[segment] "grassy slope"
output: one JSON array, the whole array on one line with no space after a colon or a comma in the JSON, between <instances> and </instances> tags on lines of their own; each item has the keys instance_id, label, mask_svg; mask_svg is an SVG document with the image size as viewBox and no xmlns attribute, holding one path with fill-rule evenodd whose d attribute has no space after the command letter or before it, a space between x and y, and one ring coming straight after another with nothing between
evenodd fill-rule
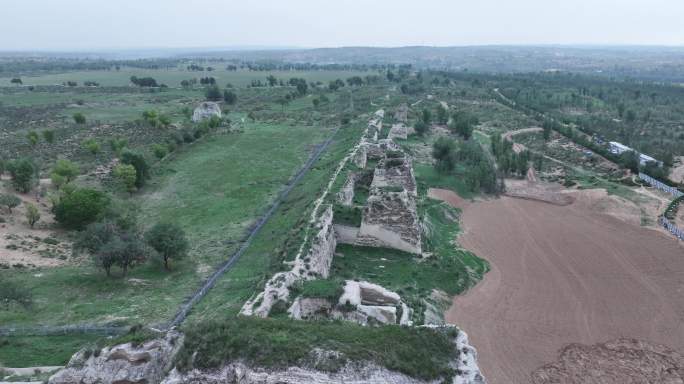
<instances>
[{"instance_id":1,"label":"grassy slope","mask_svg":"<svg viewBox=\"0 0 684 384\"><path fill-rule=\"evenodd\" d=\"M92 335L70 335L68 336L13 337L0 338L0 366L13 367L24 367L43 366L64 365L71 357L73 353L85 344L91 343L100 338L100 336Z\"/></svg>"},{"instance_id":2,"label":"grassy slope","mask_svg":"<svg viewBox=\"0 0 684 384\"><path fill-rule=\"evenodd\" d=\"M133 270L127 280L117 278L107 279L87 261L83 265L31 271L0 271L0 278L19 281L33 291L35 303L33 308L28 311L18 308L0 312L0 324L43 324L120 322L127 323L164 321L175 312L177 305L217 263L227 257L248 227L307 158L312 145L329 133L326 128L249 124L244 133L213 137L184 150L160 169L162 174L139 199L143 223L150 224L159 220L174 220L186 229L193 245L189 258L175 265L172 273L162 272L158 263L149 263Z\"/></svg>"}]
</instances>

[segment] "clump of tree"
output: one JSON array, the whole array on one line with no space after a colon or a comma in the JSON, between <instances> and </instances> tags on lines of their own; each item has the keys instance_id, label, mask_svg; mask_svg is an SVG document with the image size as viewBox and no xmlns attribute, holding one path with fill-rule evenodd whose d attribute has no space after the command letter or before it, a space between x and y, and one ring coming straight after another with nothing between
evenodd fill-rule
<instances>
[{"instance_id":1,"label":"clump of tree","mask_svg":"<svg viewBox=\"0 0 684 384\"><path fill-rule=\"evenodd\" d=\"M17 85L22 85L23 83L21 79L22 78L12 78L10 82L12 83L10 84Z\"/></svg>"},{"instance_id":2,"label":"clump of tree","mask_svg":"<svg viewBox=\"0 0 684 384\"><path fill-rule=\"evenodd\" d=\"M492 153L496 159L499 171L506 175L516 174L520 176L525 176L529 168L529 163L532 159L530 152L526 150L516 153L513 149L513 143L509 140L505 140L498 134L490 136Z\"/></svg>"},{"instance_id":3,"label":"clump of tree","mask_svg":"<svg viewBox=\"0 0 684 384\"><path fill-rule=\"evenodd\" d=\"M420 117L414 125L414 129L417 134L421 136L428 132L432 119L432 114L428 108L422 110Z\"/></svg>"},{"instance_id":4,"label":"clump of tree","mask_svg":"<svg viewBox=\"0 0 684 384\"><path fill-rule=\"evenodd\" d=\"M206 89L205 94L206 99L210 101L219 101L223 99L223 95L221 91L218 86L214 85L212 85Z\"/></svg>"},{"instance_id":5,"label":"clump of tree","mask_svg":"<svg viewBox=\"0 0 684 384\"><path fill-rule=\"evenodd\" d=\"M139 189L143 187L150 176L149 173L149 165L147 161L143 155L139 153L128 150L122 152L121 157L121 164L128 164L134 167L136 172L136 176L135 187Z\"/></svg>"},{"instance_id":6,"label":"clump of tree","mask_svg":"<svg viewBox=\"0 0 684 384\"><path fill-rule=\"evenodd\" d=\"M154 249L162 260L164 264L165 269L169 270L169 260L178 260L186 256L189 248L189 244L186 238L184 231L177 225L170 223L158 223L148 230L145 235L145 240L148 245Z\"/></svg>"},{"instance_id":7,"label":"clump of tree","mask_svg":"<svg viewBox=\"0 0 684 384\"><path fill-rule=\"evenodd\" d=\"M55 164L52 170L51 175L51 180L53 185L58 188L74 180L79 174L80 170L77 164L69 160L65 159L59 159Z\"/></svg>"},{"instance_id":8,"label":"clump of tree","mask_svg":"<svg viewBox=\"0 0 684 384\"><path fill-rule=\"evenodd\" d=\"M121 268L122 276L125 277L129 269L144 262L146 258L144 245L140 238L135 232L128 230L122 228L114 222L105 220L105 221L95 223L88 225L80 235L74 246L77 251L86 251L92 256L93 260L98 267L104 269L108 277L111 276L111 268L117 266Z\"/></svg>"},{"instance_id":9,"label":"clump of tree","mask_svg":"<svg viewBox=\"0 0 684 384\"><path fill-rule=\"evenodd\" d=\"M137 173L135 167L129 164L119 164L114 167L112 172L114 176L125 189L130 193L135 192L136 188Z\"/></svg>"},{"instance_id":10,"label":"clump of tree","mask_svg":"<svg viewBox=\"0 0 684 384\"><path fill-rule=\"evenodd\" d=\"M118 156L122 156L121 155L124 149L128 144L128 140L125 138L112 138L109 142L111 150Z\"/></svg>"},{"instance_id":11,"label":"clump of tree","mask_svg":"<svg viewBox=\"0 0 684 384\"><path fill-rule=\"evenodd\" d=\"M38 178L38 168L31 159L25 158L11 161L7 165L7 169L11 175L13 187L18 191L24 193L30 192Z\"/></svg>"},{"instance_id":12,"label":"clump of tree","mask_svg":"<svg viewBox=\"0 0 684 384\"><path fill-rule=\"evenodd\" d=\"M130 81L135 85L141 87L157 87L159 86L157 82L154 78L150 77L147 77L139 78L135 76L131 76Z\"/></svg>"},{"instance_id":13,"label":"clump of tree","mask_svg":"<svg viewBox=\"0 0 684 384\"><path fill-rule=\"evenodd\" d=\"M237 95L233 92L228 90L224 90L223 94L223 98L226 104L230 105L234 105L237 101Z\"/></svg>"},{"instance_id":14,"label":"clump of tree","mask_svg":"<svg viewBox=\"0 0 684 384\"><path fill-rule=\"evenodd\" d=\"M43 130L42 133L44 140L48 143L52 144L54 141L55 136L55 132L52 130Z\"/></svg>"},{"instance_id":15,"label":"clump of tree","mask_svg":"<svg viewBox=\"0 0 684 384\"><path fill-rule=\"evenodd\" d=\"M330 91L336 91L339 89L344 87L345 86L345 82L344 81L340 79L337 79L333 81L330 81L328 87Z\"/></svg>"},{"instance_id":16,"label":"clump of tree","mask_svg":"<svg viewBox=\"0 0 684 384\"><path fill-rule=\"evenodd\" d=\"M60 196L54 207L55 220L68 229L81 229L88 225L101 219L105 213L110 204L110 199L104 192L88 188L63 188Z\"/></svg>"},{"instance_id":17,"label":"clump of tree","mask_svg":"<svg viewBox=\"0 0 684 384\"><path fill-rule=\"evenodd\" d=\"M465 112L460 112L458 111L452 114L451 119L449 123L449 129L453 132L459 135L465 139L465 140L469 140L472 135L474 128L479 122L477 117Z\"/></svg>"},{"instance_id":18,"label":"clump of tree","mask_svg":"<svg viewBox=\"0 0 684 384\"><path fill-rule=\"evenodd\" d=\"M288 82L289 86L294 86L298 95L302 96L306 94L308 90L308 85L305 79L301 78L291 78Z\"/></svg>"},{"instance_id":19,"label":"clump of tree","mask_svg":"<svg viewBox=\"0 0 684 384\"><path fill-rule=\"evenodd\" d=\"M216 83L216 82L215 78L211 77L202 77L199 82L200 82L201 85L215 85Z\"/></svg>"},{"instance_id":20,"label":"clump of tree","mask_svg":"<svg viewBox=\"0 0 684 384\"><path fill-rule=\"evenodd\" d=\"M469 189L474 192L479 191L483 191L486 193L500 193L503 189L503 184L498 180L495 166L490 162L481 146L477 143L473 141L468 141L458 144L452 139L446 138L440 138L433 145L433 156L436 160L435 165L436 170L443 174L450 174L464 179ZM456 171L457 165L460 165L461 172L457 175Z\"/></svg>"}]
</instances>

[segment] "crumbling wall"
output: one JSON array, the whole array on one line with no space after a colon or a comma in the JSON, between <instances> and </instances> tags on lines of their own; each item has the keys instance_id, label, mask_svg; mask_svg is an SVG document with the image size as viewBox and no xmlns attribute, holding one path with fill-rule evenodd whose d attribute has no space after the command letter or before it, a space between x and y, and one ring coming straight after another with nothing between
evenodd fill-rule
<instances>
[{"instance_id":1,"label":"crumbling wall","mask_svg":"<svg viewBox=\"0 0 684 384\"><path fill-rule=\"evenodd\" d=\"M337 198L340 204L344 206L350 206L353 204L355 183L356 181L356 175L353 173L349 173L345 182L345 183L337 195Z\"/></svg>"},{"instance_id":2,"label":"crumbling wall","mask_svg":"<svg viewBox=\"0 0 684 384\"><path fill-rule=\"evenodd\" d=\"M392 248L416 254L421 254L421 228L416 206L415 200L406 190L395 192L378 190L370 196L364 209L362 222L357 239L357 245Z\"/></svg>"},{"instance_id":3,"label":"crumbling wall","mask_svg":"<svg viewBox=\"0 0 684 384\"><path fill-rule=\"evenodd\" d=\"M403 154L397 153L395 158L386 158L381 161L375 169L373 179L371 185L371 190L376 189L380 189L388 187L393 188L404 188L414 199L417 195L417 188L411 160Z\"/></svg>"},{"instance_id":4,"label":"crumbling wall","mask_svg":"<svg viewBox=\"0 0 684 384\"><path fill-rule=\"evenodd\" d=\"M396 123L398 124L393 124L388 134L388 139L392 140L396 138L402 139L406 140L408 137L408 130L407 126L403 123Z\"/></svg>"},{"instance_id":5,"label":"crumbling wall","mask_svg":"<svg viewBox=\"0 0 684 384\"><path fill-rule=\"evenodd\" d=\"M254 298L245 303L240 314L249 315L255 315L266 318L274 304L279 301L287 301L289 296L289 288L298 281L314 279L319 277L324 278L328 277L336 245L335 230L334 232L332 205L328 205L316 222L315 227L318 231L312 239L310 248L306 255L293 261L291 270L275 274L266 284L264 290Z\"/></svg>"}]
</instances>

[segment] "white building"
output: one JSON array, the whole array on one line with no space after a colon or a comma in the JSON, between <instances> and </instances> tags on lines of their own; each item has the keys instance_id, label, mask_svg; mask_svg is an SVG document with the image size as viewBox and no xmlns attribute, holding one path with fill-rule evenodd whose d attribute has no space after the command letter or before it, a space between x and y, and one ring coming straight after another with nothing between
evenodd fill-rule
<instances>
[{"instance_id":1,"label":"white building","mask_svg":"<svg viewBox=\"0 0 684 384\"><path fill-rule=\"evenodd\" d=\"M639 161L642 166L649 162L657 162L658 166L662 166L662 162L655 159L647 155L640 153L633 149L618 142L611 141L609 144L609 151L614 154L619 155L625 152L632 151L639 155Z\"/></svg>"}]
</instances>

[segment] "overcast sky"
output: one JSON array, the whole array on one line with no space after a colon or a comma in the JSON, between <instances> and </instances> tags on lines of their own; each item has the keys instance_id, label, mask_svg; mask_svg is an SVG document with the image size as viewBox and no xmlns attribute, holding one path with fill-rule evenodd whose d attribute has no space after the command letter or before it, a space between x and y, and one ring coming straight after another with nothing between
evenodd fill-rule
<instances>
[{"instance_id":1,"label":"overcast sky","mask_svg":"<svg viewBox=\"0 0 684 384\"><path fill-rule=\"evenodd\" d=\"M110 48L267 46L309 47L435 45L439 46L505 44L627 44L684 45L684 0L331 0L21 0L0 0L3 15L0 19L0 50L68 50Z\"/></svg>"}]
</instances>

